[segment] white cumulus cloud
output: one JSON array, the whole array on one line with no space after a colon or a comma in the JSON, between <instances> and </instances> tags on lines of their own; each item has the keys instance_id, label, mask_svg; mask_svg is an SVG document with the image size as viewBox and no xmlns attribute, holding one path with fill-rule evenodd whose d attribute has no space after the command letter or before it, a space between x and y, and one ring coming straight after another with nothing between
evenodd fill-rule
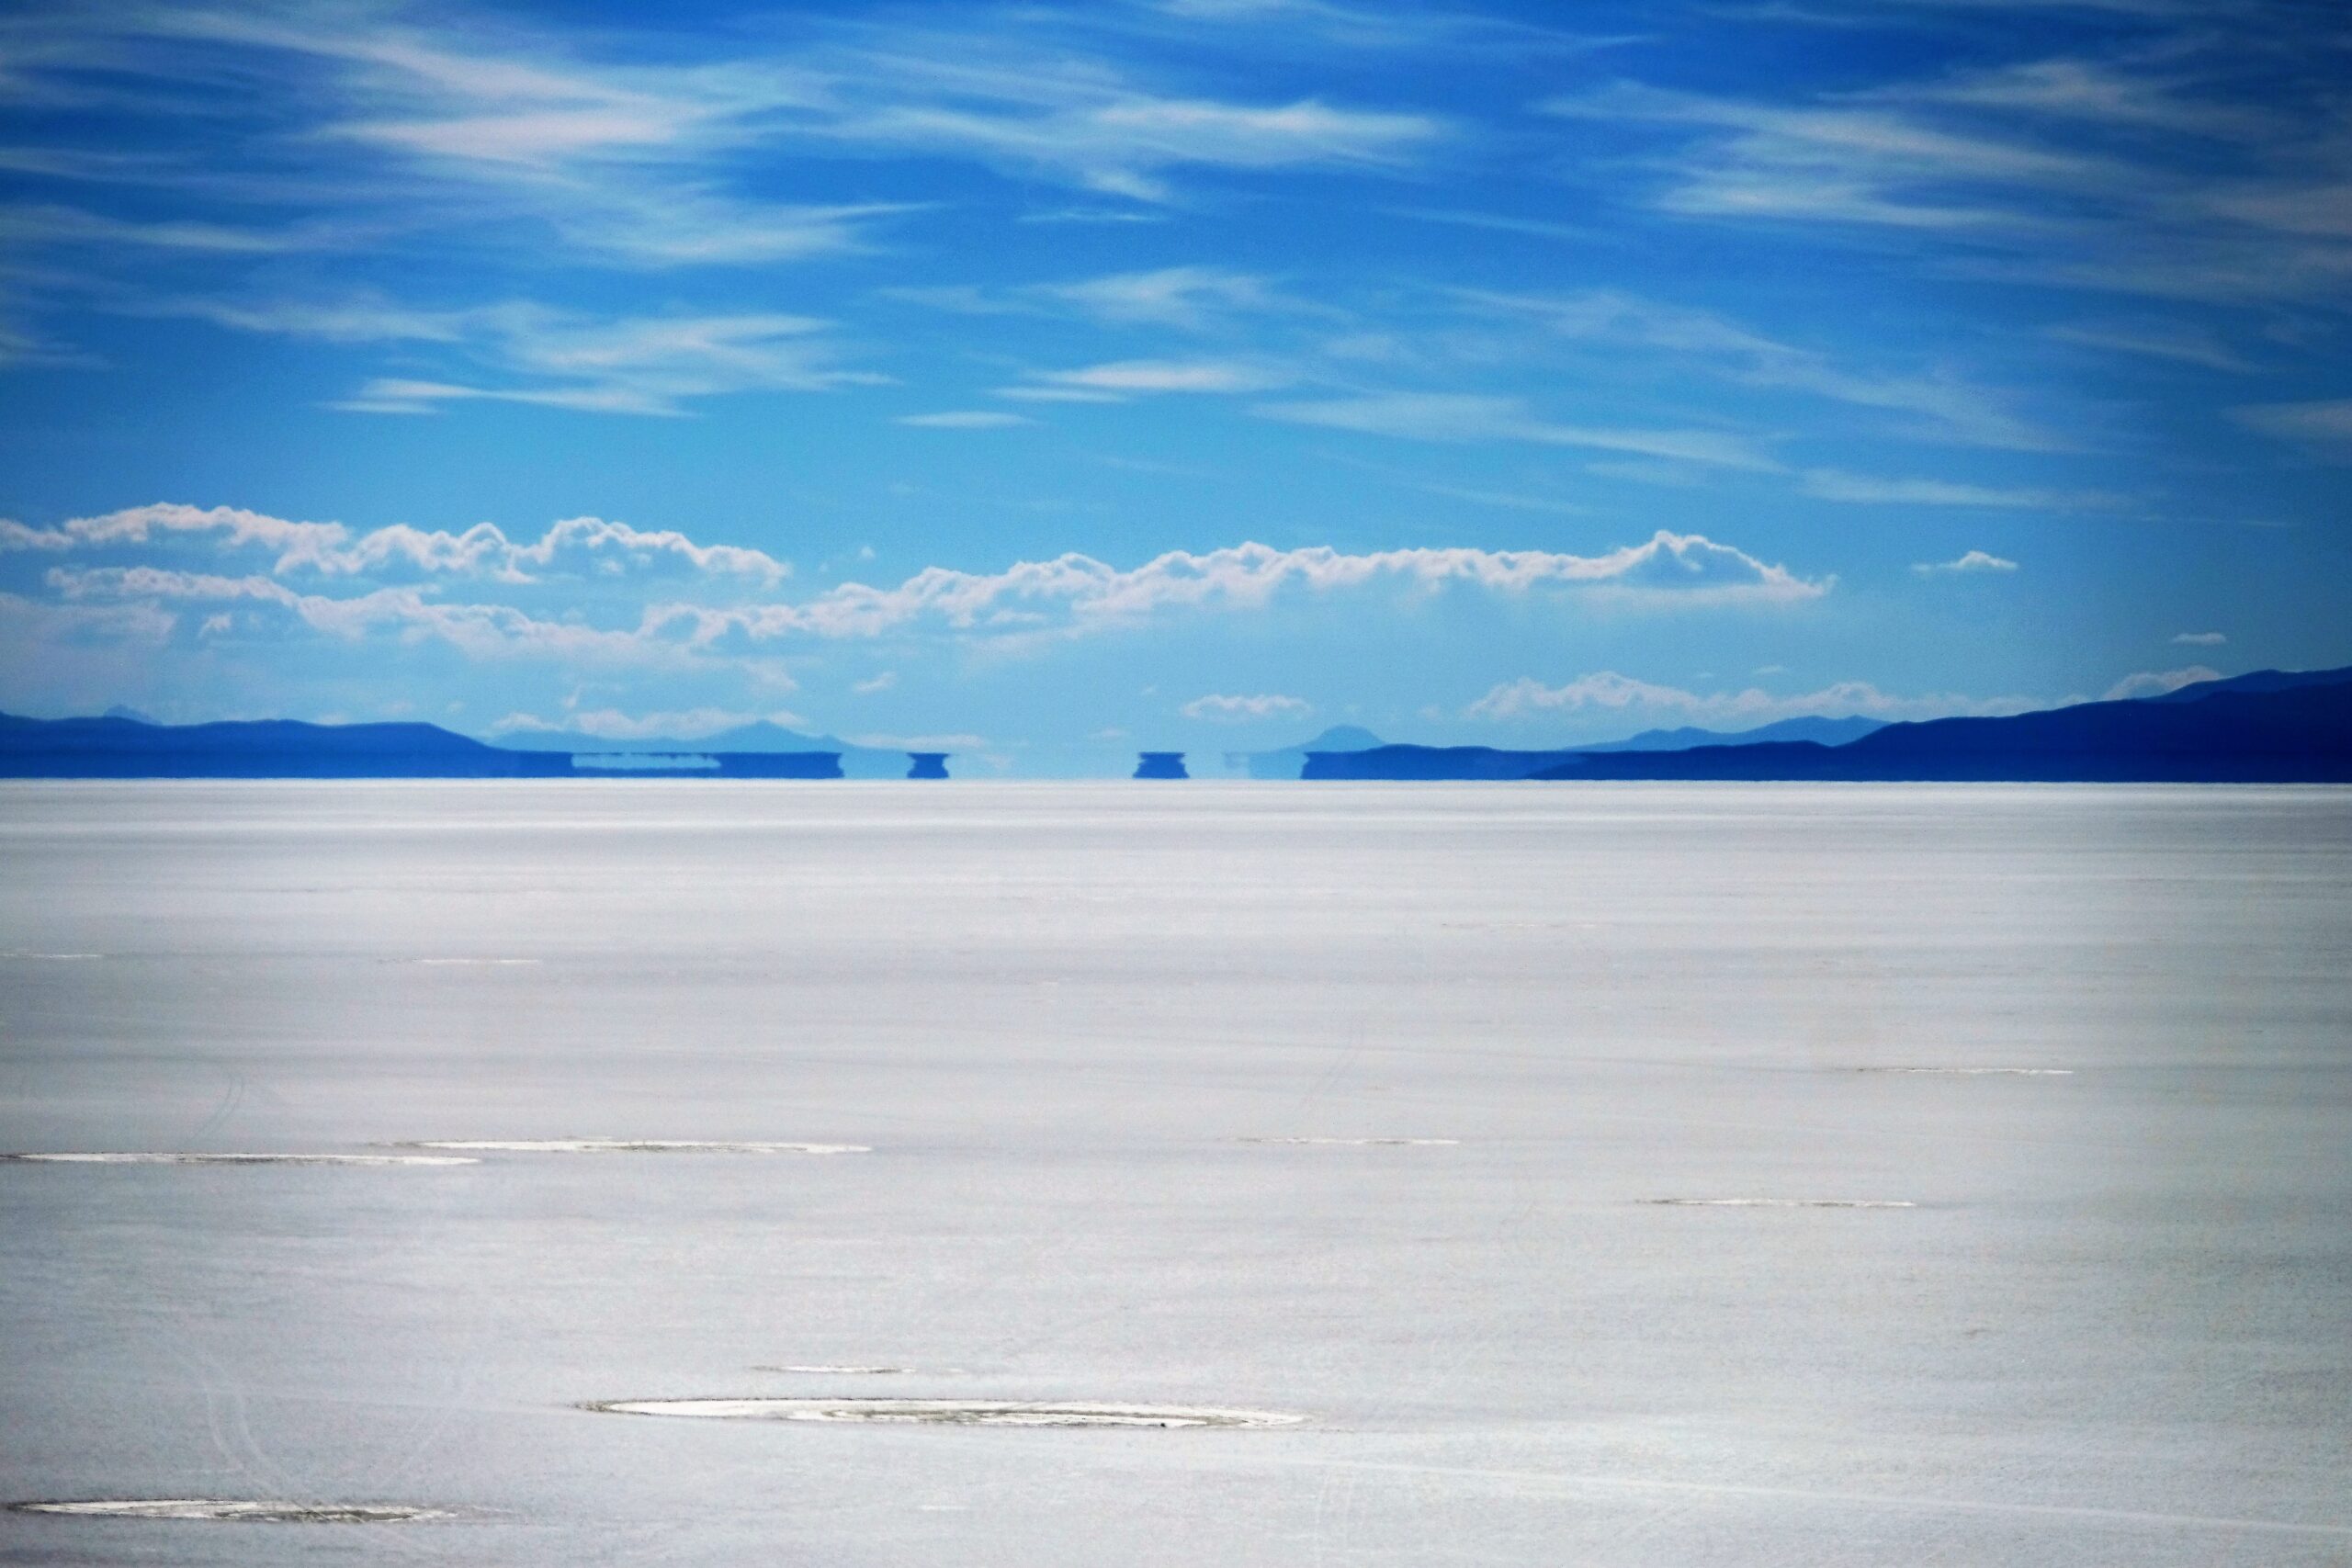
<instances>
[{"instance_id":1,"label":"white cumulus cloud","mask_svg":"<svg viewBox=\"0 0 2352 1568\"><path fill-rule=\"evenodd\" d=\"M2164 671L2137 671L2120 680L2103 694L2103 700L2115 701L2166 694L2187 686L2222 678L2217 671L2200 665Z\"/></svg>"},{"instance_id":2,"label":"white cumulus cloud","mask_svg":"<svg viewBox=\"0 0 2352 1568\"><path fill-rule=\"evenodd\" d=\"M1913 571L1924 575L1967 573L2009 573L2018 570L2017 562L1973 547L1961 556L1950 561L1914 563Z\"/></svg>"},{"instance_id":3,"label":"white cumulus cloud","mask_svg":"<svg viewBox=\"0 0 2352 1568\"><path fill-rule=\"evenodd\" d=\"M1191 718L1232 722L1251 721L1268 718L1303 716L1312 712L1312 704L1295 696L1272 694L1228 695L1209 694L1184 704L1180 711Z\"/></svg>"},{"instance_id":4,"label":"white cumulus cloud","mask_svg":"<svg viewBox=\"0 0 2352 1568\"><path fill-rule=\"evenodd\" d=\"M783 640L875 637L904 628L1001 636L1075 635L1185 611L1266 609L1280 594L1320 594L1389 585L1422 596L1452 589L1506 596L1601 596L1629 606L1773 606L1811 601L1830 591L1834 578L1808 578L1701 535L1658 531L1645 541L1593 555L1456 547L1351 553L1322 546L1281 549L1253 542L1200 552L1170 550L1129 569L1075 553L982 572L932 566L889 587L847 581L801 600L775 596L789 568L763 552L593 518L568 519L525 544L486 523L457 534L397 525L356 536L340 524L295 523L238 509L156 506L23 533L40 536L29 547L68 554L146 547L162 558L131 564L75 559L51 567L42 581L58 602L243 607L262 633L300 626L334 637L443 641L472 655L518 654L673 663L706 660L775 660L770 646ZM449 597L459 582L511 586L521 604L460 603ZM232 558L257 550L273 556L224 570L192 570L188 548ZM550 585L567 585L560 606L547 604Z\"/></svg>"},{"instance_id":5,"label":"white cumulus cloud","mask_svg":"<svg viewBox=\"0 0 2352 1568\"><path fill-rule=\"evenodd\" d=\"M623 523L586 516L555 522L535 541L516 541L488 522L458 533L396 525L357 535L342 524L291 521L238 508L158 503L68 521L54 529L35 529L12 522L0 526L0 547L59 552L130 547L178 540L204 543L223 553L250 547L275 552L274 573L356 577L454 576L526 583L546 577L704 574L745 578L771 587L790 574L789 565L759 550L729 545L704 545L675 530L639 530Z\"/></svg>"}]
</instances>

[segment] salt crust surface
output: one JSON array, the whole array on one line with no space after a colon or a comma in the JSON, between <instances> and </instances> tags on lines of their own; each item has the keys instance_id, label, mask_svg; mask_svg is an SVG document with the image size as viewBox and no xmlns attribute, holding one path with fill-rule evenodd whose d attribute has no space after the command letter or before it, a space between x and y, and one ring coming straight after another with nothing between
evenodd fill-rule
<instances>
[{"instance_id":1,"label":"salt crust surface","mask_svg":"<svg viewBox=\"0 0 2352 1568\"><path fill-rule=\"evenodd\" d=\"M71 1501L36 1501L9 1505L17 1512L89 1517L283 1523L390 1523L453 1517L447 1510L403 1505L312 1503L280 1501L176 1498L173 1499L103 1499Z\"/></svg>"},{"instance_id":2,"label":"salt crust surface","mask_svg":"<svg viewBox=\"0 0 2352 1568\"><path fill-rule=\"evenodd\" d=\"M610 1153L701 1153L831 1155L872 1152L868 1145L842 1144L683 1140L572 1139L521 1139L514 1140L421 1140L402 1145L409 1147L483 1152L605 1154Z\"/></svg>"},{"instance_id":3,"label":"salt crust surface","mask_svg":"<svg viewBox=\"0 0 2352 1568\"><path fill-rule=\"evenodd\" d=\"M284 1153L213 1153L198 1152L121 1151L114 1152L41 1152L0 1154L0 1162L125 1165L286 1165L387 1167L449 1167L479 1164L477 1159L454 1156Z\"/></svg>"},{"instance_id":4,"label":"salt crust surface","mask_svg":"<svg viewBox=\"0 0 2352 1568\"><path fill-rule=\"evenodd\" d=\"M1733 1197L1729 1198L1664 1198L1643 1200L1646 1203L1660 1206L1758 1208L1911 1209L1917 1205L1910 1201L1755 1197Z\"/></svg>"}]
</instances>

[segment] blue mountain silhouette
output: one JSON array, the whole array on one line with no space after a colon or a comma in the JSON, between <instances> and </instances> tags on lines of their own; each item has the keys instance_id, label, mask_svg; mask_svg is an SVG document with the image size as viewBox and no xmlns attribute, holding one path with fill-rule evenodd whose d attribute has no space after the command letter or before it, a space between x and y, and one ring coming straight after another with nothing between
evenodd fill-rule
<instances>
[{"instance_id":1,"label":"blue mountain silhouette","mask_svg":"<svg viewBox=\"0 0 2352 1568\"><path fill-rule=\"evenodd\" d=\"M2352 668L2326 671L2269 672L2185 688L2162 701L2127 700L2089 703L2005 717L1955 718L1887 725L1841 745L1798 740L1704 745L1675 751L1512 751L1484 748L1386 747L1359 753L1311 753L1304 776L1312 779L1524 779L2311 783L2352 782Z\"/></svg>"},{"instance_id":2,"label":"blue mountain silhouette","mask_svg":"<svg viewBox=\"0 0 2352 1568\"><path fill-rule=\"evenodd\" d=\"M1833 717L1800 716L1742 731L1719 731L1693 727L1647 730L1621 740L1581 746L1576 750L1583 753L1687 750L1697 746L1805 740L1838 746L1883 727L1888 721L1859 716Z\"/></svg>"}]
</instances>

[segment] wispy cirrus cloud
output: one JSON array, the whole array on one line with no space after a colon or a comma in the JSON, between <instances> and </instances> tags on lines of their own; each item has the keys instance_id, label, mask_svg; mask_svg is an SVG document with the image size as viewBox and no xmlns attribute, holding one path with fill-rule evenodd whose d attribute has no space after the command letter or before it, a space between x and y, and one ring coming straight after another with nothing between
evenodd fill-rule
<instances>
[{"instance_id":1,"label":"wispy cirrus cloud","mask_svg":"<svg viewBox=\"0 0 2352 1568\"><path fill-rule=\"evenodd\" d=\"M1859 90L1744 96L1626 83L1553 99L1544 107L1564 117L1654 128L1673 145L1658 158L1649 204L1668 214L1708 221L1778 226L1909 248L1950 272L2077 288L2210 301L2328 300L2352 274L2352 233L2339 219L2348 175L2340 91L2321 73L2282 77L2263 57L2286 39L2323 58L2343 47L2306 9L2262 7L2276 34L2183 33L2135 54L2060 54L1886 82ZM2268 98L2250 101L2241 87L2249 73L2267 83Z\"/></svg>"},{"instance_id":2,"label":"wispy cirrus cloud","mask_svg":"<svg viewBox=\"0 0 2352 1568\"><path fill-rule=\"evenodd\" d=\"M1323 167L1406 170L1447 135L1444 122L1424 113L1343 107L1311 97L1272 102L1250 102L1158 93L1137 86L1113 70L1009 58L1000 42L967 39L919 41L919 48L960 50L961 62L950 66L944 52L918 57L896 51L854 55L854 75L842 82L842 109L810 128L815 134L854 148L956 153L1017 173L1043 175L1141 202L1163 202L1175 194L1170 176L1185 168L1260 171Z\"/></svg>"},{"instance_id":3,"label":"wispy cirrus cloud","mask_svg":"<svg viewBox=\"0 0 2352 1568\"><path fill-rule=\"evenodd\" d=\"M2059 342L2130 355L2236 374L2250 374L2259 367L2232 348L2214 331L2190 322L2136 321L2062 323L2048 329L2047 335Z\"/></svg>"},{"instance_id":4,"label":"wispy cirrus cloud","mask_svg":"<svg viewBox=\"0 0 2352 1568\"><path fill-rule=\"evenodd\" d=\"M2118 176L2120 166L2093 153L2050 148L2013 135L1942 128L1892 107L1832 102L1789 105L1721 97L1622 83L1595 94L1553 99L1543 107L1557 116L1657 122L1687 127L1699 138L1677 163L1657 199L1665 209L1689 217L1833 222L1930 232L2040 231L2057 226L2052 216L2007 197L2018 187L2086 189Z\"/></svg>"},{"instance_id":5,"label":"wispy cirrus cloud","mask_svg":"<svg viewBox=\"0 0 2352 1568\"><path fill-rule=\"evenodd\" d=\"M680 65L595 63L541 46L488 51L379 31L349 39L296 27L242 30L250 42L350 63L356 111L330 128L351 140L512 178L547 172L662 167L722 149L829 142L856 152L920 151L955 154L1145 201L1167 197L1169 172L1184 167L1261 169L1331 164L1398 164L1442 131L1428 115L1333 105L1313 98L1253 102L1159 91L1107 61L1021 47L1010 32L963 33L875 20L797 50Z\"/></svg>"},{"instance_id":6,"label":"wispy cirrus cloud","mask_svg":"<svg viewBox=\"0 0 2352 1568\"><path fill-rule=\"evenodd\" d=\"M946 411L901 416L893 423L912 428L959 430L990 430L1014 428L1035 424L1037 421L1000 411L969 410L966 411Z\"/></svg>"},{"instance_id":7,"label":"wispy cirrus cloud","mask_svg":"<svg viewBox=\"0 0 2352 1568\"><path fill-rule=\"evenodd\" d=\"M1052 301L1111 324L1156 325L1196 331L1244 315L1300 309L1301 303L1282 299L1264 277L1227 268L1194 265L1114 274L1067 283L1041 286L1037 292Z\"/></svg>"},{"instance_id":8,"label":"wispy cirrus cloud","mask_svg":"<svg viewBox=\"0 0 2352 1568\"><path fill-rule=\"evenodd\" d=\"M1258 405L1252 412L1264 418L1398 438L1442 443L1513 442L1593 449L1726 468L1772 472L1781 466L1747 436L1708 430L1643 430L1567 423L1544 419L1517 398L1469 393L1396 392Z\"/></svg>"},{"instance_id":9,"label":"wispy cirrus cloud","mask_svg":"<svg viewBox=\"0 0 2352 1568\"><path fill-rule=\"evenodd\" d=\"M842 366L847 352L826 320L778 312L692 313L600 317L524 300L439 309L411 305L365 291L345 296L229 299L180 295L138 299L122 307L129 314L199 319L229 330L351 345L391 345L413 362L421 353L435 355L438 374L371 377L331 406L356 412L423 413L465 401L506 401L605 413L677 417L701 400L750 391L813 392L888 382L888 377Z\"/></svg>"},{"instance_id":10,"label":"wispy cirrus cloud","mask_svg":"<svg viewBox=\"0 0 2352 1568\"><path fill-rule=\"evenodd\" d=\"M492 400L608 413L675 417L699 400L744 391L819 391L886 382L888 378L839 366L840 347L824 335L828 323L808 318L772 313L709 316L644 317L596 321L523 305L472 313L477 336L470 341L476 366L496 372L495 378L472 376L461 380L377 377L336 406L365 412L426 412L453 401Z\"/></svg>"},{"instance_id":11,"label":"wispy cirrus cloud","mask_svg":"<svg viewBox=\"0 0 2352 1568\"><path fill-rule=\"evenodd\" d=\"M1536 323L1564 339L1655 351L1676 356L1732 382L1778 392L1786 391L1908 417L1910 430L1933 439L2025 450L2048 450L2070 444L2046 424L2021 418L2010 405L2017 400L1976 386L1949 373L1894 373L1852 367L1824 353L1786 344L1713 311L1671 304L1614 290L1589 290L1560 296L1465 291L1462 299L1475 309Z\"/></svg>"},{"instance_id":12,"label":"wispy cirrus cloud","mask_svg":"<svg viewBox=\"0 0 2352 1568\"><path fill-rule=\"evenodd\" d=\"M1115 326L1158 326L1197 332L1231 324L1241 317L1308 310L1305 302L1284 298L1261 276L1205 265L1184 265L994 289L968 284L894 287L880 291L886 297L958 315L985 316L1062 314Z\"/></svg>"},{"instance_id":13,"label":"wispy cirrus cloud","mask_svg":"<svg viewBox=\"0 0 2352 1568\"><path fill-rule=\"evenodd\" d=\"M1406 174L1451 139L1451 126L1434 114L1301 93L1221 91L1183 81L1122 33L1045 10L960 30L908 15L800 19L753 42L684 24L609 32L449 9L365 6L327 15L311 6L267 3L243 8L70 7L13 17L0 30L10 107L36 112L102 105L112 145L81 145L86 126L0 160L74 197L0 208L0 236L122 276L153 274L133 254L172 257L209 296L218 278L281 254L342 257L356 274L395 255L428 265L442 258L700 273L855 255L931 201L795 199L821 164L940 160L1022 186L1041 180L1147 205L1178 199L1184 181L1321 170ZM613 412L675 413L687 398L786 385L772 367L745 377L695 378L695 388L517 385L401 367L348 402L362 410L411 412L486 400ZM1061 303L1106 321L1171 321L1244 301L1245 285L1205 267L1149 269L1073 290ZM146 276L119 302L159 292Z\"/></svg>"},{"instance_id":14,"label":"wispy cirrus cloud","mask_svg":"<svg viewBox=\"0 0 2352 1568\"><path fill-rule=\"evenodd\" d=\"M1046 388L1120 396L1141 394L1236 394L1267 390L1283 385L1291 378L1283 369L1270 365L1240 360L1134 360L1106 363L1068 370L1039 372L1035 379Z\"/></svg>"},{"instance_id":15,"label":"wispy cirrus cloud","mask_svg":"<svg viewBox=\"0 0 2352 1568\"><path fill-rule=\"evenodd\" d=\"M2098 58L2058 56L1961 72L1939 81L1907 84L1860 96L1864 102L1877 96L1901 103L1955 106L2074 123L2169 132L2199 138L2258 141L2274 138L2287 129L2278 115L2256 107L2199 96L2192 73L2166 73L2161 66L2133 70Z\"/></svg>"},{"instance_id":16,"label":"wispy cirrus cloud","mask_svg":"<svg viewBox=\"0 0 2352 1568\"><path fill-rule=\"evenodd\" d=\"M1419 57L1440 51L1465 51L1474 57L1499 49L1566 57L1637 40L1622 35L1587 35L1565 31L1532 21L1466 8L1414 4L1347 6L1329 0L1147 0L1131 11L1218 28L1257 40L1268 36L1294 38L1320 51L1333 45L1365 50L1408 51Z\"/></svg>"},{"instance_id":17,"label":"wispy cirrus cloud","mask_svg":"<svg viewBox=\"0 0 2352 1568\"><path fill-rule=\"evenodd\" d=\"M23 247L97 246L119 250L125 247L224 257L258 257L287 253L326 249L350 243L351 236L328 224L307 224L273 231L195 219L145 220L118 218L71 206L29 204L0 207L0 240Z\"/></svg>"},{"instance_id":18,"label":"wispy cirrus cloud","mask_svg":"<svg viewBox=\"0 0 2352 1568\"><path fill-rule=\"evenodd\" d=\"M2332 462L2352 461L2352 399L2245 406L2232 410L2232 417L2242 425L2267 436L2299 446L2313 455Z\"/></svg>"},{"instance_id":19,"label":"wispy cirrus cloud","mask_svg":"<svg viewBox=\"0 0 2352 1568\"><path fill-rule=\"evenodd\" d=\"M49 173L107 186L136 174L156 190L243 194L257 201L305 199L340 213L283 232L126 220L93 213L48 220L55 237L216 249L311 249L356 226L382 239L427 228L526 220L582 255L626 266L785 260L854 248L863 220L894 209L839 208L764 200L744 194L730 176L751 124L819 99L806 77L785 67L596 62L567 38L450 15L436 27L388 9L328 19L302 7L265 6L239 11L126 7L25 18L13 30L26 74L67 93L84 89L92 66L146 90L117 91L109 100L123 126L148 125L178 156L177 166L52 163ZM273 136L225 144L203 133L232 118L239 96L274 106ZM356 160L394 178L337 181ZM185 90L195 82L219 89L207 97Z\"/></svg>"}]
</instances>

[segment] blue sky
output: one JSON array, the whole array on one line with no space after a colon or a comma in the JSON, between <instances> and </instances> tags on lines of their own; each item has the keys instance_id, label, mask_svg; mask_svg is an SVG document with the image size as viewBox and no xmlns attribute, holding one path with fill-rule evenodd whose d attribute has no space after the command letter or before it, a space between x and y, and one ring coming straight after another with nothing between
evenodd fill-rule
<instances>
[{"instance_id":1,"label":"blue sky","mask_svg":"<svg viewBox=\"0 0 2352 1568\"><path fill-rule=\"evenodd\" d=\"M17 6L0 39L0 708L51 716L128 704L160 716L424 717L479 735L544 727L688 735L759 716L886 744L927 741L1013 773L1110 766L1139 746L1215 750L1283 744L1337 722L1429 742L1558 745L1669 723L1737 728L1802 713L1965 714L2160 687L2189 671L2351 663L2352 24L2327 6L2244 0L1731 0L1465 7L1261 0L775 6L162 5Z\"/></svg>"}]
</instances>

